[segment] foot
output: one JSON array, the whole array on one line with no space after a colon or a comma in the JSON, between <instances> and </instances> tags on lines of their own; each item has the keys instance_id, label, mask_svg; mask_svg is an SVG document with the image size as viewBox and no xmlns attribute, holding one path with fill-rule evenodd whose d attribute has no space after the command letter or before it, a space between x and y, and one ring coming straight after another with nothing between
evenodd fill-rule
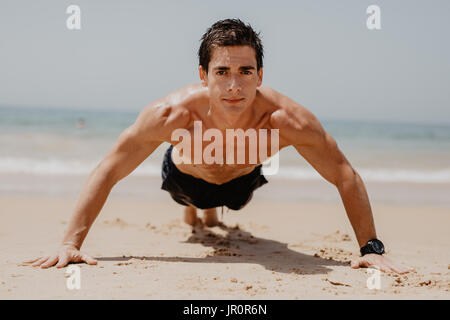
<instances>
[{"instance_id":1,"label":"foot","mask_svg":"<svg viewBox=\"0 0 450 320\"><path fill-rule=\"evenodd\" d=\"M184 213L184 222L192 226L194 226L200 222L202 222L198 219L197 214L197 209L194 207L189 206L185 208Z\"/></svg>"},{"instance_id":2,"label":"foot","mask_svg":"<svg viewBox=\"0 0 450 320\"><path fill-rule=\"evenodd\" d=\"M217 216L216 208L209 208L211 209L207 209L203 210L204 215L203 216L203 223L208 227L213 227L219 225L219 220Z\"/></svg>"}]
</instances>

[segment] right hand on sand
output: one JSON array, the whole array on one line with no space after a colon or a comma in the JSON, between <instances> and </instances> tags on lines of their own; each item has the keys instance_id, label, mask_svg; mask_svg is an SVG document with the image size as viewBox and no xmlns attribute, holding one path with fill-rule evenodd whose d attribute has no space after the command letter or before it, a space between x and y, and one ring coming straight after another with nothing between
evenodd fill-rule
<instances>
[{"instance_id":1,"label":"right hand on sand","mask_svg":"<svg viewBox=\"0 0 450 320\"><path fill-rule=\"evenodd\" d=\"M77 263L84 262L90 265L96 265L98 261L86 254L82 252L73 246L62 246L56 254L51 256L46 256L23 262L23 265L31 265L34 267L40 266L42 268L46 268L51 267L56 265L57 268L61 268L67 266L70 262Z\"/></svg>"}]
</instances>

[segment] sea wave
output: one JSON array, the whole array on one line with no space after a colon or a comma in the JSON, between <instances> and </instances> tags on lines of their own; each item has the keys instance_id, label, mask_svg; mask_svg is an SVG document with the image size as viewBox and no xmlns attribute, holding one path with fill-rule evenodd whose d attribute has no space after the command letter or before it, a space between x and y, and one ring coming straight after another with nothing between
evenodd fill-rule
<instances>
[{"instance_id":1,"label":"sea wave","mask_svg":"<svg viewBox=\"0 0 450 320\"><path fill-rule=\"evenodd\" d=\"M45 175L87 175L97 166L100 161L92 161L86 162L75 160L49 159L45 160L41 159L17 158L9 157L0 158L0 174L22 174ZM160 174L160 167L152 164L144 164L137 168L132 174L134 175L151 176L155 176Z\"/></svg>"},{"instance_id":2,"label":"sea wave","mask_svg":"<svg viewBox=\"0 0 450 320\"><path fill-rule=\"evenodd\" d=\"M38 159L7 157L2 157L0 160L0 174L22 174L45 175L87 175L96 167L99 162L93 161L86 161L54 159ZM416 169L386 168L357 168L358 172L365 181L390 182L431 183L450 183L450 168L436 169L432 170ZM267 178L274 179L301 180L324 180L317 171L310 167L292 166L285 166L280 168L276 174ZM154 161L146 161L133 171L131 175L136 176L160 176L161 172L161 164Z\"/></svg>"},{"instance_id":3,"label":"sea wave","mask_svg":"<svg viewBox=\"0 0 450 320\"><path fill-rule=\"evenodd\" d=\"M450 183L450 168L433 170L413 169L387 168L361 168L357 170L363 180L367 181L382 182L398 182L421 183ZM281 168L276 176L280 178L294 180L318 180L323 179L318 172L311 168L285 167L287 168Z\"/></svg>"}]
</instances>

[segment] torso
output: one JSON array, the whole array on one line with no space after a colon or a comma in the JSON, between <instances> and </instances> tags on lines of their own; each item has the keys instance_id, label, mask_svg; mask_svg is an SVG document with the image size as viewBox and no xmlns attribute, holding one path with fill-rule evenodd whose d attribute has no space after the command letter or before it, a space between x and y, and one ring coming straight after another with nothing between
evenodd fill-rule
<instances>
[{"instance_id":1,"label":"torso","mask_svg":"<svg viewBox=\"0 0 450 320\"><path fill-rule=\"evenodd\" d=\"M223 142L222 163L215 163L207 164L204 157L201 157L201 163L194 163L194 157L195 153L194 146L201 144L196 153L201 149L201 155L212 141L203 141L197 138L195 143L194 125L194 121L201 121L202 135L206 130L214 128L217 129L213 118L209 112L209 106L207 96L203 96L207 92L199 88L198 98L193 99L192 103L188 103L183 107L187 108L190 114L190 120L188 125L184 127L190 132L191 150L190 160L187 155L181 155L183 162L174 165L182 172L215 184L222 184L253 171L255 167L261 164L265 160L264 155L268 157L272 156L271 143L271 129L278 129L272 127L270 119L273 112L277 111L279 108L267 98L262 89L258 88L258 93L252 106L248 106L252 108L252 115L248 120L247 124L243 130L254 129L256 139L256 145L250 145L248 138L244 144L245 154L245 161L237 164L238 143L234 142L234 163L226 159L226 148L232 143L226 139L226 132L222 130ZM262 157L260 157L257 148L261 147L259 140L266 138L267 144L266 152L262 151ZM176 145L181 149L181 140L175 140L168 137L164 140L174 145L173 152L177 152ZM288 145L280 135L278 151ZM207 151L206 154L211 154L212 144ZM249 154L254 154L256 158L250 159ZM266 128L266 132L258 130ZM174 156L172 152L172 160Z\"/></svg>"}]
</instances>

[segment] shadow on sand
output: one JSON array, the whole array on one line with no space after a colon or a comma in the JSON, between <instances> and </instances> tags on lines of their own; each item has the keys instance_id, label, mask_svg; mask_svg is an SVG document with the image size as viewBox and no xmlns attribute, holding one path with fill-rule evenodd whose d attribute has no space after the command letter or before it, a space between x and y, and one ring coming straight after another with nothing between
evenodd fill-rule
<instances>
[{"instance_id":1,"label":"shadow on sand","mask_svg":"<svg viewBox=\"0 0 450 320\"><path fill-rule=\"evenodd\" d=\"M326 259L302 253L289 249L286 244L273 240L255 237L250 233L239 228L239 226L231 227L221 224L217 227L223 232L218 233L208 228L198 227L192 228L192 233L185 243L199 243L206 247L214 249L213 253L201 258L191 257L141 257L135 256L113 257L101 257L95 258L99 261L127 261L131 259L136 259L154 261L200 263L239 263L258 264L269 270L282 273L311 274L325 274L332 270L330 266L348 266L349 262L342 262L334 260Z\"/></svg>"}]
</instances>

